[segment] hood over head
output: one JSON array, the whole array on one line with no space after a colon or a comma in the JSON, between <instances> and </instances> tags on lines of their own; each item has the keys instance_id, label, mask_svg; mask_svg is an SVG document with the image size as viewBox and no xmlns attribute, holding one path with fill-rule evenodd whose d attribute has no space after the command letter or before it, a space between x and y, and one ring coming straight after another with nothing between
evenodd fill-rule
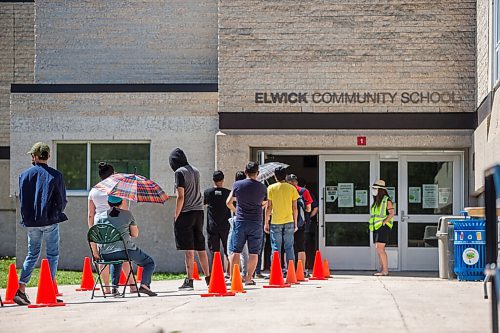
<instances>
[{"instance_id":1,"label":"hood over head","mask_svg":"<svg viewBox=\"0 0 500 333\"><path fill-rule=\"evenodd\" d=\"M181 167L188 165L187 157L186 156L182 149L178 148L175 148L170 154L169 158L169 162L170 166L174 172Z\"/></svg>"}]
</instances>

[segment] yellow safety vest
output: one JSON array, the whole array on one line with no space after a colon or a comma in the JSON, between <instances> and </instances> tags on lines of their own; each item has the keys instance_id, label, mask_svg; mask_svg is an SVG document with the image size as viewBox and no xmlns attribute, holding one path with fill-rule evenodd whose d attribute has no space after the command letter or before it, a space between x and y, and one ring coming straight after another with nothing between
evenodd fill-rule
<instances>
[{"instance_id":1,"label":"yellow safety vest","mask_svg":"<svg viewBox=\"0 0 500 333\"><path fill-rule=\"evenodd\" d=\"M377 206L373 205L371 208L371 216L369 222L369 230L372 231L378 230L383 225L383 221L386 219L387 215L387 203L390 197L386 196L382 199L381 205ZM391 220L386 223L387 226L391 229L392 229L394 220L392 217Z\"/></svg>"}]
</instances>

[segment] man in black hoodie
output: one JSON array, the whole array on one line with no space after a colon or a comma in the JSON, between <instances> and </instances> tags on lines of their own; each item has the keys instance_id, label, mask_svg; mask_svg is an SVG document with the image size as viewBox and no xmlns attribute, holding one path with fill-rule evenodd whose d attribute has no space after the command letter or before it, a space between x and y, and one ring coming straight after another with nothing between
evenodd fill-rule
<instances>
[{"instance_id":1,"label":"man in black hoodie","mask_svg":"<svg viewBox=\"0 0 500 333\"><path fill-rule=\"evenodd\" d=\"M193 290L193 281L194 251L197 251L201 266L208 286L210 278L208 259L205 247L205 239L203 234L204 214L203 200L200 188L200 176L199 171L188 163L186 155L180 148L176 148L171 153L169 157L169 163L172 169L175 173L175 185L177 193L176 205L174 223L174 229L176 245L177 249L185 251L185 261L187 277L179 290Z\"/></svg>"}]
</instances>

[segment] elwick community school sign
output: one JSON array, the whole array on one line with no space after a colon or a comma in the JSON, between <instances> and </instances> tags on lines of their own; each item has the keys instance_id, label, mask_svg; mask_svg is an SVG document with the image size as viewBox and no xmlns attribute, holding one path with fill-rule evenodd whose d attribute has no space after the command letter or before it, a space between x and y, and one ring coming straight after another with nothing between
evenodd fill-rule
<instances>
[{"instance_id":1,"label":"elwick community school sign","mask_svg":"<svg viewBox=\"0 0 500 333\"><path fill-rule=\"evenodd\" d=\"M255 103L258 104L355 104L435 104L439 103L450 104L460 103L460 100L455 92L446 92L430 91L426 92L413 91L403 92L255 92Z\"/></svg>"}]
</instances>

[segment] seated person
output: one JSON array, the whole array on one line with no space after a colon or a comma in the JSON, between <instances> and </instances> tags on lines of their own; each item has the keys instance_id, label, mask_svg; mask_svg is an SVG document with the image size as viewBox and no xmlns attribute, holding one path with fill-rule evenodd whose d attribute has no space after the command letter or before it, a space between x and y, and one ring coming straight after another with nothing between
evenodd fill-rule
<instances>
[{"instance_id":1,"label":"seated person","mask_svg":"<svg viewBox=\"0 0 500 333\"><path fill-rule=\"evenodd\" d=\"M139 230L133 216L130 211L118 208L122 203L122 198L112 196L108 196L108 203L111 208L107 211L96 216L96 224L109 224L116 228L121 234L124 240L130 259L139 266L143 267L143 274L139 292L151 296L158 296L150 288L151 279L155 266L153 259L139 248L135 244L131 239L139 236ZM98 245L102 259L109 261L126 259L126 253L122 242L114 242L116 243ZM112 265L111 271L113 284L115 286L119 285L119 280L122 268L121 264ZM115 287L112 294L119 293Z\"/></svg>"}]
</instances>

